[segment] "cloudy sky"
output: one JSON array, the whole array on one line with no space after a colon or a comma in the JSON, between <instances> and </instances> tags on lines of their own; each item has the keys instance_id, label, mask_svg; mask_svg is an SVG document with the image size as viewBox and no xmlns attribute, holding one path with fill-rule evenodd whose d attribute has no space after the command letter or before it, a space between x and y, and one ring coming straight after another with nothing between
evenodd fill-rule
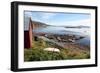
<instances>
[{"instance_id":1,"label":"cloudy sky","mask_svg":"<svg viewBox=\"0 0 100 73\"><path fill-rule=\"evenodd\" d=\"M49 12L40 12L28 11L24 11L24 15L32 18L32 20L41 22L46 23L50 25L59 26L78 26L79 25L90 26L90 22L91 16L90 14L74 13L57 13L51 12L53 13Z\"/></svg>"}]
</instances>

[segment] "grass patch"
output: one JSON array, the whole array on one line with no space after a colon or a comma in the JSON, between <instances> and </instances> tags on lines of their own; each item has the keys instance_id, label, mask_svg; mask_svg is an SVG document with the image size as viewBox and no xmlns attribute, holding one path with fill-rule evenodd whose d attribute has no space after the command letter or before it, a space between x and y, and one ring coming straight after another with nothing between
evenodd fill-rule
<instances>
[{"instance_id":1,"label":"grass patch","mask_svg":"<svg viewBox=\"0 0 100 73\"><path fill-rule=\"evenodd\" d=\"M89 59L90 57L90 52L88 51L86 51L78 49L79 50L74 49L62 48L52 43L45 41L41 39L37 40L39 41L33 41L33 43L34 43L32 48L25 48L24 51L24 61L46 61L50 60L48 61L53 60L62 60L77 59ZM60 52L56 52L44 51L43 49L47 48L48 47L54 47L60 49Z\"/></svg>"}]
</instances>

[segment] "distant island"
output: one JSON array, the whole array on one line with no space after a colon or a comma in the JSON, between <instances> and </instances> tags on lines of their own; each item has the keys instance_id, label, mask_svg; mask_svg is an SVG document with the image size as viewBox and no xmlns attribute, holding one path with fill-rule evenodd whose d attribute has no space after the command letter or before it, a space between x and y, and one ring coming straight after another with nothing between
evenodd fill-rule
<instances>
[{"instance_id":1,"label":"distant island","mask_svg":"<svg viewBox=\"0 0 100 73\"><path fill-rule=\"evenodd\" d=\"M89 26L85 26L79 25L81 26L65 26L65 28L91 28Z\"/></svg>"}]
</instances>

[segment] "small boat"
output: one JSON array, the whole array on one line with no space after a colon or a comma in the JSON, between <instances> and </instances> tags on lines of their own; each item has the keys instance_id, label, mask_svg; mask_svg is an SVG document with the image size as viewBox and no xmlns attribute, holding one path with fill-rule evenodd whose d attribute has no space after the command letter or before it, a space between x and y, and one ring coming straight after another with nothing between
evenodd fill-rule
<instances>
[{"instance_id":1,"label":"small boat","mask_svg":"<svg viewBox=\"0 0 100 73\"><path fill-rule=\"evenodd\" d=\"M48 51L55 52L59 52L61 51L57 48L46 48L43 50Z\"/></svg>"}]
</instances>

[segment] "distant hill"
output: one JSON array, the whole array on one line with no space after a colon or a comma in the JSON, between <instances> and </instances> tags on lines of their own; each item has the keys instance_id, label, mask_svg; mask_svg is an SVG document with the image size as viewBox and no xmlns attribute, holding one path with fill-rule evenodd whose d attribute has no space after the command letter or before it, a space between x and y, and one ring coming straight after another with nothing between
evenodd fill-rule
<instances>
[{"instance_id":1,"label":"distant hill","mask_svg":"<svg viewBox=\"0 0 100 73\"><path fill-rule=\"evenodd\" d=\"M49 26L53 26L55 25L51 25L41 22L32 20L32 23L33 29L37 28L41 28ZM59 27L72 28L91 28L88 26L78 25L80 26L56 26L54 27Z\"/></svg>"},{"instance_id":2,"label":"distant hill","mask_svg":"<svg viewBox=\"0 0 100 73\"><path fill-rule=\"evenodd\" d=\"M32 20L32 23L33 29L36 28L40 28L44 27L49 26L49 25L41 22L35 21Z\"/></svg>"}]
</instances>

